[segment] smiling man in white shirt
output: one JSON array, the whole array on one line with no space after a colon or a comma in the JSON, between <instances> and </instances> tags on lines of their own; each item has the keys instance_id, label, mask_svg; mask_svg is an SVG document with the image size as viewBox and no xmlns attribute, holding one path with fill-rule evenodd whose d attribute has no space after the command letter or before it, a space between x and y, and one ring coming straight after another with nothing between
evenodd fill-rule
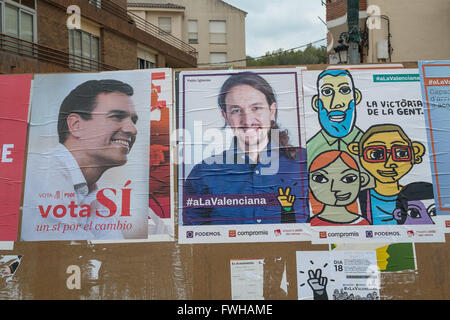
<instances>
[{"instance_id":1,"label":"smiling man in white shirt","mask_svg":"<svg viewBox=\"0 0 450 320\"><path fill-rule=\"evenodd\" d=\"M55 148L39 154L29 154L24 198L21 239L25 241L61 240L122 239L127 229L126 221L119 222L115 217L121 214L127 216L122 202L122 209L102 192L103 201L99 201L97 183L105 171L111 168L124 165L136 139L137 132L136 125L138 118L132 98L133 89L130 85L116 80L90 80L81 84L71 91L61 104L58 119L58 128L59 144ZM109 189L109 196L117 192L113 189Z\"/></svg>"}]
</instances>

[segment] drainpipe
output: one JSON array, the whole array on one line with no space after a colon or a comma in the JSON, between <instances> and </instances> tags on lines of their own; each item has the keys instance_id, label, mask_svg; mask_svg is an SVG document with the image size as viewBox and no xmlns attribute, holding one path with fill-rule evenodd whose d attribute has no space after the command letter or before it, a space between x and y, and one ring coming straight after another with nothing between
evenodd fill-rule
<instances>
[{"instance_id":1,"label":"drainpipe","mask_svg":"<svg viewBox=\"0 0 450 320\"><path fill-rule=\"evenodd\" d=\"M360 63L359 44L361 40L359 28L359 0L347 0L347 13L348 35L348 43L349 47L348 51L349 57L349 64L356 64Z\"/></svg>"}]
</instances>

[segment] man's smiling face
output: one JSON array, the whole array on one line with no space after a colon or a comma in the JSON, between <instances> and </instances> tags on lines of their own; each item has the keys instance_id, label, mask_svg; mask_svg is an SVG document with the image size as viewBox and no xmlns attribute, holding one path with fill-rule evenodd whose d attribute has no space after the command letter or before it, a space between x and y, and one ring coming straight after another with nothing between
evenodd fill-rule
<instances>
[{"instance_id":1,"label":"man's smiling face","mask_svg":"<svg viewBox=\"0 0 450 320\"><path fill-rule=\"evenodd\" d=\"M340 75L336 76L330 75L326 75L319 80L318 94L313 99L313 107L319 114L319 120L324 130L330 135L337 138L342 138L349 134L353 127L356 119L356 105L361 101L361 94L359 90L354 88L350 76L346 75Z\"/></svg>"},{"instance_id":2,"label":"man's smiling face","mask_svg":"<svg viewBox=\"0 0 450 320\"><path fill-rule=\"evenodd\" d=\"M364 143L363 148L362 155L360 159L362 166L377 180L382 183L392 183L398 181L412 169L413 165L412 150L410 144L402 138L398 132L378 132L369 137Z\"/></svg>"},{"instance_id":3,"label":"man's smiling face","mask_svg":"<svg viewBox=\"0 0 450 320\"><path fill-rule=\"evenodd\" d=\"M245 145L247 149L251 147L259 146L259 148L264 148L269 142L268 136L271 125L271 120L275 120L276 108L276 104L269 105L265 96L262 92L248 85L239 85L232 88L226 95L226 112L221 112L227 123L231 127L241 146Z\"/></svg>"},{"instance_id":4,"label":"man's smiling face","mask_svg":"<svg viewBox=\"0 0 450 320\"><path fill-rule=\"evenodd\" d=\"M131 149L135 141L137 132L135 125L138 119L131 97L119 92L113 92L109 93L102 93L97 96L95 106L91 114L91 119L85 120L81 118L79 139L86 148L85 153L93 167L98 166L110 167L119 166L125 164L127 160L127 156Z\"/></svg>"}]
</instances>

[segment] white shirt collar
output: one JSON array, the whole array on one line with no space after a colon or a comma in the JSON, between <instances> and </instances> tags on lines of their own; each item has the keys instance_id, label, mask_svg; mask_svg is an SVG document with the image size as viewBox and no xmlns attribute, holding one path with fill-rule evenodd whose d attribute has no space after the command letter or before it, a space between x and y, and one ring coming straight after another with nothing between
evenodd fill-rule
<instances>
[{"instance_id":1,"label":"white shirt collar","mask_svg":"<svg viewBox=\"0 0 450 320\"><path fill-rule=\"evenodd\" d=\"M55 150L56 156L60 158L60 159L64 164L65 168L69 171L73 184L75 190L77 194L84 196L88 196L88 187L87 182L76 160L73 156L71 152L62 144L58 144ZM96 185L94 189L91 193L97 191Z\"/></svg>"}]
</instances>

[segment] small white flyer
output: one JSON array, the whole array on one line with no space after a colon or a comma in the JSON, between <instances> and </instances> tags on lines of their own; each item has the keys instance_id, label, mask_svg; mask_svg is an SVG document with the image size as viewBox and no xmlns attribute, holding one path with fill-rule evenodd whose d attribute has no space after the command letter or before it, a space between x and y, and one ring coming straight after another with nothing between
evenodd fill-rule
<instances>
[{"instance_id":1,"label":"small white flyer","mask_svg":"<svg viewBox=\"0 0 450 320\"><path fill-rule=\"evenodd\" d=\"M0 250L13 250L14 246L14 241L0 241Z\"/></svg>"},{"instance_id":2,"label":"small white flyer","mask_svg":"<svg viewBox=\"0 0 450 320\"><path fill-rule=\"evenodd\" d=\"M298 299L301 300L379 300L380 274L377 264L376 251L299 251L296 253L297 273Z\"/></svg>"},{"instance_id":3,"label":"small white flyer","mask_svg":"<svg viewBox=\"0 0 450 320\"><path fill-rule=\"evenodd\" d=\"M232 300L264 300L263 291L264 267L264 259L253 259L243 260L237 259L235 260L230 260L231 278L231 286Z\"/></svg>"}]
</instances>

